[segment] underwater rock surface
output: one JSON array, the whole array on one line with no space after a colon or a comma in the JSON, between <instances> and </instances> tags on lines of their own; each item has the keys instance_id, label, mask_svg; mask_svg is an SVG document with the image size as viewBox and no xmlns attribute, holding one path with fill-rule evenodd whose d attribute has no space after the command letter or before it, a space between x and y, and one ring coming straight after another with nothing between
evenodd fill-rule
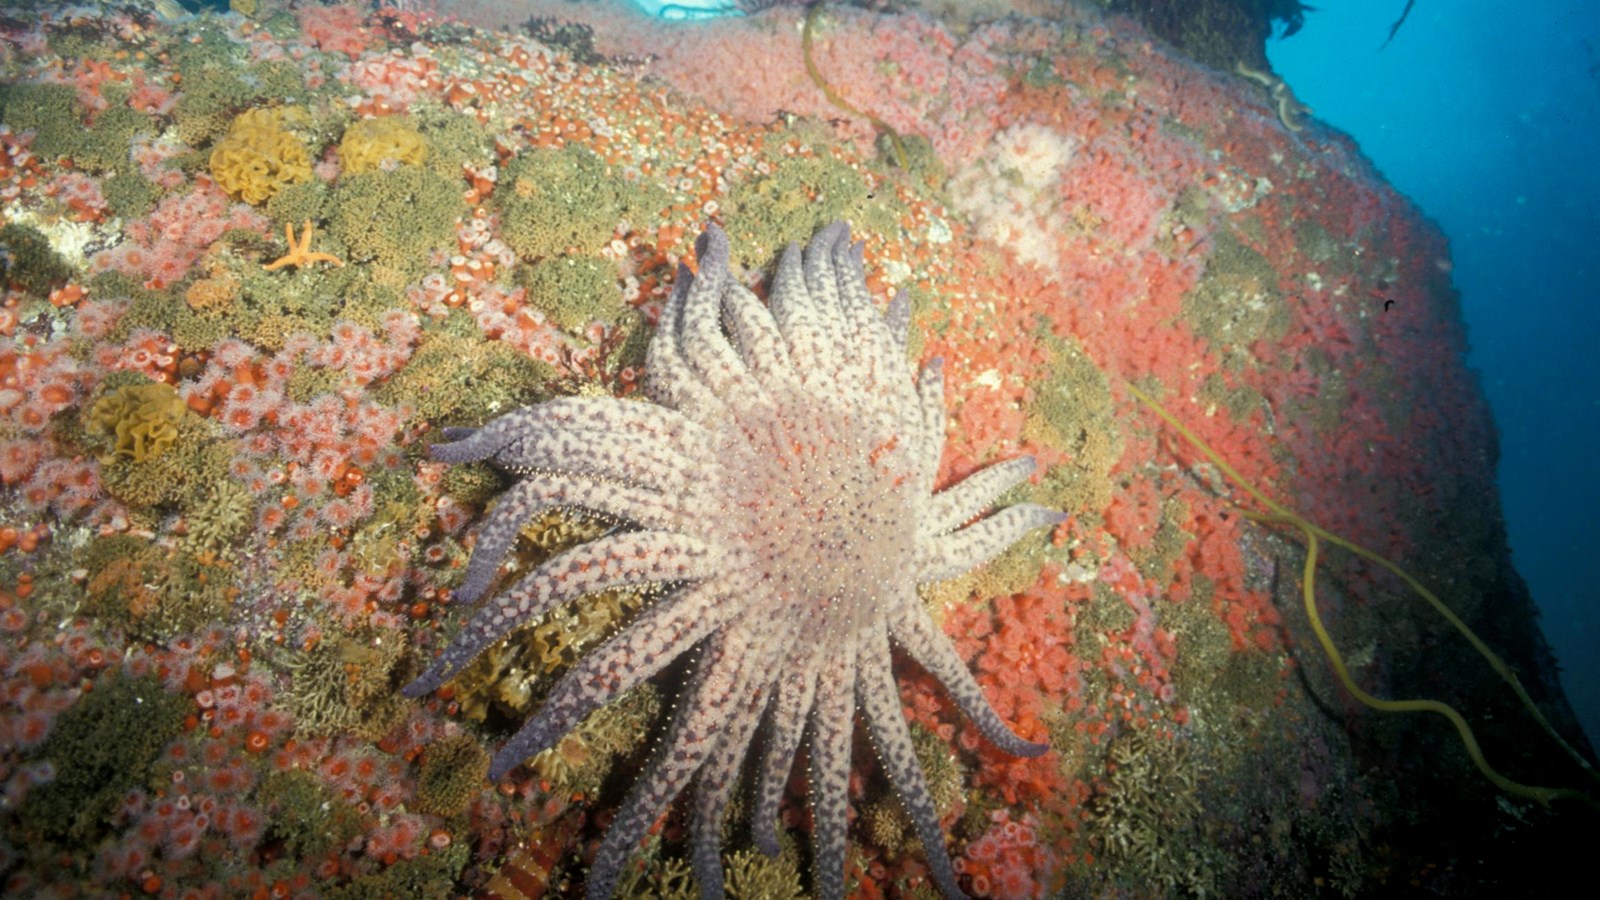
<instances>
[{"instance_id":1,"label":"underwater rock surface","mask_svg":"<svg viewBox=\"0 0 1600 900\"><path fill-rule=\"evenodd\" d=\"M416 9L258 2L189 17L161 17L136 4L32 5L0 13L0 873L8 895L335 896L571 895L683 687L687 666L669 666L494 783L489 760L574 665L653 604L656 592L618 586L564 605L486 651L439 691L418 701L400 694L472 617L450 597L504 481L490 467L430 461L440 434L561 396L636 397L656 320L708 220L728 234L730 278L758 290L784 247L839 219L861 240L870 295L907 297L909 366L942 358L948 428L935 484L945 488L998 461L1032 455L1040 474L999 499L1066 513L982 568L922 590L921 599L1006 725L1051 747L1032 759L999 752L909 656L893 666L913 750L963 891L973 896L1481 894L1540 885L1574 866L1594 813L1566 798L1546 806L1495 789L1440 716L1374 713L1333 676L1301 603L1302 532L1245 517L1262 507L1128 389L1145 392L1265 495L1407 569L1501 655L1554 727L1585 752L1504 540L1494 482L1495 432L1465 352L1445 238L1339 134L1316 121L1266 74L1201 67L1093 5L1030 3L1031 18L780 5L738 18L663 24L622 3L452 4L471 24ZM1497 771L1521 783L1592 789L1462 636L1383 568L1324 545L1314 598L1355 682L1378 697L1432 697L1461 710ZM852 896L932 896L927 855L861 728L850 778L845 890ZM721 848L729 895L801 897L814 889L805 777L784 792L773 858L732 815ZM693 896L686 804L678 803L624 868L618 896ZM550 558L613 531L615 520L567 508L525 522L491 595Z\"/></svg>"}]
</instances>

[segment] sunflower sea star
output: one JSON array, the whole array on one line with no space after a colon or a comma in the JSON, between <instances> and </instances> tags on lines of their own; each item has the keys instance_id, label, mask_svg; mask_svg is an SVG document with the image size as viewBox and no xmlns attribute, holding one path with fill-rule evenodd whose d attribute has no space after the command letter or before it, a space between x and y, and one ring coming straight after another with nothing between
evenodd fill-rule
<instances>
[{"instance_id":1,"label":"sunflower sea star","mask_svg":"<svg viewBox=\"0 0 1600 900\"><path fill-rule=\"evenodd\" d=\"M696 780L691 819L692 863L704 897L723 895L720 824L762 718L770 728L758 766L751 825L758 848L776 854L778 804L807 725L817 896L844 895L848 782L855 711L862 711L881 761L926 849L933 879L945 897L961 897L923 774L917 762L891 667L891 641L936 677L990 741L1012 755L1036 756L1048 749L1011 733L922 604L916 587L976 568L1031 530L1061 521L1058 512L1023 503L973 521L1002 491L1029 478L1036 466L1028 457L995 464L940 492L933 490L945 432L941 365L937 359L914 375L905 358L909 308L902 294L879 316L866 287L862 249L837 222L782 254L766 305L729 274L729 244L713 223L697 241L698 276L682 267L646 357L648 404L613 398L562 398L510 413L478 429L448 429L433 457L451 464L485 460L525 477L503 495L483 526L456 598L473 602L487 592L523 521L548 507L577 507L621 521L623 527L551 559L494 597L404 693L415 698L435 689L505 634L573 598L622 585L662 584L668 588L616 637L575 664L541 708L495 756L492 779L555 743L592 711L700 646L661 751L618 810L587 877L589 897L609 896L629 854L682 789Z\"/></svg>"}]
</instances>

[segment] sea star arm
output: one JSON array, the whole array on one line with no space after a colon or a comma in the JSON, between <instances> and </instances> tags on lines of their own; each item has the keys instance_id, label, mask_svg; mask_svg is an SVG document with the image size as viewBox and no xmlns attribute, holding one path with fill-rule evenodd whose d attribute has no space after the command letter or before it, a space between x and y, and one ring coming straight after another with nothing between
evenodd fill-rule
<instances>
[{"instance_id":1,"label":"sea star arm","mask_svg":"<svg viewBox=\"0 0 1600 900\"><path fill-rule=\"evenodd\" d=\"M586 896L591 900L603 900L611 895L625 862L642 837L705 762L719 733L725 728L735 706L744 700L742 690L759 664L752 654L740 652L743 648L730 645L730 636L724 632L707 643L690 683L678 705L678 713L657 757L624 801L610 825L587 875Z\"/></svg>"},{"instance_id":2,"label":"sea star arm","mask_svg":"<svg viewBox=\"0 0 1600 900\"><path fill-rule=\"evenodd\" d=\"M716 225L709 225L697 245L697 254L701 267L680 307L679 352L697 377L714 394L733 407L742 408L770 403L770 399L764 397L745 362L723 334L722 317L726 288L732 280L728 272L730 248L725 234Z\"/></svg>"},{"instance_id":3,"label":"sea star arm","mask_svg":"<svg viewBox=\"0 0 1600 900\"><path fill-rule=\"evenodd\" d=\"M790 360L784 339L769 311L751 291L738 283L730 282L724 291L722 299L724 317L735 348L751 372L763 386L770 390L797 387L799 379Z\"/></svg>"},{"instance_id":4,"label":"sea star arm","mask_svg":"<svg viewBox=\"0 0 1600 900\"><path fill-rule=\"evenodd\" d=\"M462 630L424 674L402 689L406 696L419 697L432 691L454 676L476 656L524 622L535 621L560 603L613 587L705 579L716 573L717 562L709 547L696 539L669 532L645 531L609 535L571 549L551 559L521 578L512 588L497 595Z\"/></svg>"},{"instance_id":5,"label":"sea star arm","mask_svg":"<svg viewBox=\"0 0 1600 900\"><path fill-rule=\"evenodd\" d=\"M1001 719L946 635L939 631L916 597L905 599L898 604L889 627L894 640L935 679L940 682L967 718L973 722L984 736L999 749L1013 756L1032 757L1041 755L1048 750L1048 745L1029 741L1015 734Z\"/></svg>"},{"instance_id":6,"label":"sea star arm","mask_svg":"<svg viewBox=\"0 0 1600 900\"><path fill-rule=\"evenodd\" d=\"M495 755L489 774L494 781L524 760L552 746L588 714L653 675L678 656L716 630L735 612L726 600L725 585L714 580L685 588L650 605L618 635L578 661L552 690L544 706Z\"/></svg>"},{"instance_id":7,"label":"sea star arm","mask_svg":"<svg viewBox=\"0 0 1600 900\"><path fill-rule=\"evenodd\" d=\"M841 307L865 372L868 387L877 393L898 394L905 384L903 376L905 369L903 344L899 341L889 320L877 310L867 287L863 242L851 242L847 232L833 247L833 261Z\"/></svg>"},{"instance_id":8,"label":"sea star arm","mask_svg":"<svg viewBox=\"0 0 1600 900\"><path fill-rule=\"evenodd\" d=\"M925 850L932 879L942 895L949 900L965 900L966 896L957 885L937 813L914 749L889 661L891 657L886 633L880 624L865 637L867 663L859 667L857 694L881 763L895 789L904 810L914 826Z\"/></svg>"},{"instance_id":9,"label":"sea star arm","mask_svg":"<svg viewBox=\"0 0 1600 900\"><path fill-rule=\"evenodd\" d=\"M809 767L809 793L812 811L816 895L827 900L844 897L844 875L848 825L848 782L851 762L855 683L857 676L857 642L853 635L839 641L838 649L819 675L815 707L813 712Z\"/></svg>"},{"instance_id":10,"label":"sea star arm","mask_svg":"<svg viewBox=\"0 0 1600 900\"><path fill-rule=\"evenodd\" d=\"M840 307L850 332L850 338L859 346L879 352L886 346L889 333L881 316L873 303L867 288L864 260L864 242L851 240L848 227L832 245L831 260L836 282Z\"/></svg>"},{"instance_id":11,"label":"sea star arm","mask_svg":"<svg viewBox=\"0 0 1600 900\"><path fill-rule=\"evenodd\" d=\"M872 434L908 436L916 434L921 420L913 381L906 377L908 365L891 329L876 308L867 287L862 243L851 241L848 227L840 223L819 233L805 252L804 264L808 288L832 327L831 338L840 361L832 372L843 396Z\"/></svg>"},{"instance_id":12,"label":"sea star arm","mask_svg":"<svg viewBox=\"0 0 1600 900\"><path fill-rule=\"evenodd\" d=\"M299 250L297 246L292 224L285 224L286 240L289 250L285 255L274 261L263 265L263 270L272 271L292 265L298 266Z\"/></svg>"},{"instance_id":13,"label":"sea star arm","mask_svg":"<svg viewBox=\"0 0 1600 900\"><path fill-rule=\"evenodd\" d=\"M644 488L566 475L549 474L525 478L503 493L479 530L476 544L460 585L452 594L457 601L474 602L487 591L525 522L547 509L573 507L625 520L651 529L686 532L684 500Z\"/></svg>"},{"instance_id":14,"label":"sea star arm","mask_svg":"<svg viewBox=\"0 0 1600 900\"><path fill-rule=\"evenodd\" d=\"M780 676L773 703L770 732L757 779L751 822L755 845L766 855L775 856L779 851L776 827L780 804L816 695L818 662L811 661L816 651L811 647L799 647L794 649Z\"/></svg>"},{"instance_id":15,"label":"sea star arm","mask_svg":"<svg viewBox=\"0 0 1600 900\"><path fill-rule=\"evenodd\" d=\"M898 354L904 354L908 347L911 312L909 295L903 290L898 290L884 312L884 320Z\"/></svg>"},{"instance_id":16,"label":"sea star arm","mask_svg":"<svg viewBox=\"0 0 1600 900\"><path fill-rule=\"evenodd\" d=\"M607 397L567 397L552 400L497 417L480 428L450 427L442 431L448 442L433 444L430 449L433 460L454 464L488 460L522 436L539 429L566 427L612 433L618 441L648 437L684 455L693 455L705 446L706 433L704 428L678 412L655 404L629 401Z\"/></svg>"},{"instance_id":17,"label":"sea star arm","mask_svg":"<svg viewBox=\"0 0 1600 900\"><path fill-rule=\"evenodd\" d=\"M695 483L698 466L693 460L654 440L621 439L613 432L566 428L538 428L529 430L496 453L492 462L502 469L524 475L560 473L622 482L671 495L688 492Z\"/></svg>"},{"instance_id":18,"label":"sea star arm","mask_svg":"<svg viewBox=\"0 0 1600 900\"><path fill-rule=\"evenodd\" d=\"M848 321L841 301L838 275L833 264L833 249L840 240L848 240L848 226L841 222L834 222L819 230L807 244L801 256L801 273L815 318L820 343L818 361L824 371L853 388L859 387L862 370L853 354L843 354L843 349L854 345L848 334Z\"/></svg>"},{"instance_id":19,"label":"sea star arm","mask_svg":"<svg viewBox=\"0 0 1600 900\"><path fill-rule=\"evenodd\" d=\"M691 822L691 863L703 897L720 897L724 895L721 859L722 825L734 788L739 782L739 771L745 759L772 685L772 666L776 661L771 653L756 654L753 650L751 654L763 657L753 667L746 687L734 701L736 709L716 739L716 743L697 775Z\"/></svg>"},{"instance_id":20,"label":"sea star arm","mask_svg":"<svg viewBox=\"0 0 1600 900\"><path fill-rule=\"evenodd\" d=\"M946 422L943 401L944 394L943 359L937 357L929 361L919 372L915 389L918 402L915 411L920 413L918 425L919 436L915 444L921 451L921 458L916 460L919 491L926 494L932 493L944 447Z\"/></svg>"},{"instance_id":21,"label":"sea star arm","mask_svg":"<svg viewBox=\"0 0 1600 900\"><path fill-rule=\"evenodd\" d=\"M1032 457L1022 456L988 466L934 496L923 518L925 535L931 537L944 534L960 526L988 507L1001 493L1027 480L1036 470L1036 464Z\"/></svg>"},{"instance_id":22,"label":"sea star arm","mask_svg":"<svg viewBox=\"0 0 1600 900\"><path fill-rule=\"evenodd\" d=\"M812 385L819 376L831 376L833 355L825 350L826 327L821 320L821 313L809 295L803 270L802 252L798 245L790 244L781 255L769 292L769 308L786 342L789 356L806 385Z\"/></svg>"},{"instance_id":23,"label":"sea star arm","mask_svg":"<svg viewBox=\"0 0 1600 900\"><path fill-rule=\"evenodd\" d=\"M723 401L705 384L682 352L681 328L685 302L699 279L684 265L680 264L674 287L662 309L655 334L647 348L645 393L657 402L681 411L695 421L714 421L724 410Z\"/></svg>"},{"instance_id":24,"label":"sea star arm","mask_svg":"<svg viewBox=\"0 0 1600 900\"><path fill-rule=\"evenodd\" d=\"M964 573L990 560L1030 531L1040 527L1058 524L1066 518L1063 513L1033 504L1018 504L999 511L966 527L924 543L919 554L917 583L921 584L950 578Z\"/></svg>"}]
</instances>

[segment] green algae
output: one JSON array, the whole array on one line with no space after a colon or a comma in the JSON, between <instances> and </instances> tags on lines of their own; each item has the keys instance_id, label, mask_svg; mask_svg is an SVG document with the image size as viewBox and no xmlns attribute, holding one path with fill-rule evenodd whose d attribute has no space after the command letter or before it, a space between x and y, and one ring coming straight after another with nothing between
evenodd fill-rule
<instances>
[{"instance_id":1,"label":"green algae","mask_svg":"<svg viewBox=\"0 0 1600 900\"><path fill-rule=\"evenodd\" d=\"M106 625L143 639L164 641L195 632L228 616L234 596L233 567L222 565L212 556L201 556L187 549L173 549L137 536L111 535L94 538L87 546L81 563L85 575L80 611Z\"/></svg>"},{"instance_id":2,"label":"green algae","mask_svg":"<svg viewBox=\"0 0 1600 900\"><path fill-rule=\"evenodd\" d=\"M477 334L475 325L465 313L453 312L442 326L429 325L410 360L375 392L378 401L390 406L409 404L418 418L436 423L477 425L500 413L527 404L555 374L554 369L504 343L487 341Z\"/></svg>"},{"instance_id":3,"label":"green algae","mask_svg":"<svg viewBox=\"0 0 1600 900\"><path fill-rule=\"evenodd\" d=\"M726 206L730 209L726 227L735 261L747 266L770 264L788 243L807 241L820 227L837 220L850 220L858 234L898 235L902 208L886 191L876 191L860 167L831 155L827 145L801 128L768 136L764 152L771 173L747 178L732 185ZM797 147L816 150L815 155L803 156L785 152Z\"/></svg>"},{"instance_id":4,"label":"green algae","mask_svg":"<svg viewBox=\"0 0 1600 900\"><path fill-rule=\"evenodd\" d=\"M456 233L455 222L468 211L459 184L427 168L406 166L387 171L366 172L342 178L331 194L328 232L345 250L343 258L347 264L363 264L374 283L398 290L419 279L428 269L429 254L454 247Z\"/></svg>"},{"instance_id":5,"label":"green algae","mask_svg":"<svg viewBox=\"0 0 1600 900\"><path fill-rule=\"evenodd\" d=\"M594 255L563 255L541 258L529 265L519 267L516 273L516 282L526 289L528 302L546 313L551 322L564 329L577 330L592 322L614 320L625 308L619 284L616 265L607 260Z\"/></svg>"},{"instance_id":6,"label":"green algae","mask_svg":"<svg viewBox=\"0 0 1600 900\"><path fill-rule=\"evenodd\" d=\"M153 119L126 106L127 88L113 85L105 89L108 107L89 120L88 111L78 102L75 89L68 85L27 82L0 85L0 119L16 131L34 132L31 150L47 160L70 159L77 168L98 173L111 172L127 165L128 148L137 135L155 133Z\"/></svg>"},{"instance_id":7,"label":"green algae","mask_svg":"<svg viewBox=\"0 0 1600 900\"><path fill-rule=\"evenodd\" d=\"M610 239L624 212L624 183L610 173L604 162L584 147L570 145L558 150L537 149L525 153L505 166L493 198L501 213L502 239L525 261L572 251L591 254L599 251Z\"/></svg>"},{"instance_id":8,"label":"green algae","mask_svg":"<svg viewBox=\"0 0 1600 900\"><path fill-rule=\"evenodd\" d=\"M128 791L145 788L158 756L167 743L179 735L189 704L186 699L166 691L155 676L105 675L73 705L61 713L48 736L32 758L50 763L55 771L53 779L32 789L17 814L24 829L89 846L109 828L113 812Z\"/></svg>"},{"instance_id":9,"label":"green algae","mask_svg":"<svg viewBox=\"0 0 1600 900\"><path fill-rule=\"evenodd\" d=\"M22 224L8 223L0 227L0 285L11 284L39 298L44 298L54 289L70 280L74 270L51 246L45 235L36 229Z\"/></svg>"},{"instance_id":10,"label":"green algae","mask_svg":"<svg viewBox=\"0 0 1600 900\"><path fill-rule=\"evenodd\" d=\"M329 900L390 900L400 897L422 900L448 900L459 895L456 885L456 877L470 859L470 848L464 843L455 843L445 849L410 858L400 859L378 871L361 875L348 884L328 886L321 895Z\"/></svg>"},{"instance_id":11,"label":"green algae","mask_svg":"<svg viewBox=\"0 0 1600 900\"><path fill-rule=\"evenodd\" d=\"M265 834L269 842L280 843L291 858L310 859L339 851L362 832L363 822L355 807L338 796L313 773L299 769L269 772L262 780L257 792L257 800L268 812Z\"/></svg>"},{"instance_id":12,"label":"green algae","mask_svg":"<svg viewBox=\"0 0 1600 900\"><path fill-rule=\"evenodd\" d=\"M485 787L490 758L480 742L470 734L461 733L430 744L423 753L417 784L416 803L418 811L446 816L460 814Z\"/></svg>"},{"instance_id":13,"label":"green algae","mask_svg":"<svg viewBox=\"0 0 1600 900\"><path fill-rule=\"evenodd\" d=\"M362 628L351 631L335 628L313 647L295 654L284 664L295 676L287 699L301 734L328 735L349 732L375 742L403 719L407 705L397 692L408 641L403 633Z\"/></svg>"}]
</instances>

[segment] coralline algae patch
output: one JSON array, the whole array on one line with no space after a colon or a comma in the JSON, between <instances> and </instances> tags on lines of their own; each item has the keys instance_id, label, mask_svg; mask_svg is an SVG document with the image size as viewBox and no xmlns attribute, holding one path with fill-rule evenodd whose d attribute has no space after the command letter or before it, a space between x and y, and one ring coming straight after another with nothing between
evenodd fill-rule
<instances>
[{"instance_id":1,"label":"coralline algae patch","mask_svg":"<svg viewBox=\"0 0 1600 900\"><path fill-rule=\"evenodd\" d=\"M868 153L871 126L830 106L805 71L794 9L677 32L669 46L620 14L560 4L586 24L538 21L525 33L490 35L411 11L263 4L253 19L207 16L170 28L120 8L6 17L0 139L5 297L0 309L0 554L1 870L9 889L198 895L447 896L512 880L574 884L616 798L611 769L638 761L667 701L652 687L630 696L497 785L484 782L488 754L566 669L644 602L620 591L566 607L496 648L426 704L397 693L462 618L447 602L496 476L424 461L432 434L563 392L634 392L652 320L703 222L722 220L752 284L784 244L842 217L862 236L874 294L911 293L914 353L945 358L951 428L941 481L1025 451L1045 465L1028 498L1073 514L1062 526L928 597L1003 718L1054 747L1033 761L999 755L967 728L930 680L902 675L904 705L966 889L981 897L1043 896L1067 887L1215 891L1235 872L1279 888L1321 878L1358 888L1366 786L1349 772L1348 748L1295 684L1270 576L1293 560L1231 511L1227 486L1131 400L1124 379L1150 390L1245 474L1325 525L1399 555L1425 546L1437 568L1471 553L1439 523L1478 515L1490 483L1487 422L1463 368L1441 241L1336 135L1285 129L1255 85L1178 63L1129 26L1077 12L1053 24L1013 21L961 31L924 16L824 11L814 46L823 73L845 97L902 132L914 169ZM862 897L926 889L916 839L870 761L854 777L851 876ZM1252 865L1252 813L1293 795L1311 842L1270 872ZM756 896L791 896L807 883L794 850L770 862L735 839L725 853L730 883ZM650 844L635 893L687 895L679 815ZM519 570L595 536L603 524L552 514L523 531ZM1203 823L1196 809L1222 793L1237 815ZM791 796L784 824L804 829L804 803ZM1395 674L1395 659L1377 656L1369 678Z\"/></svg>"}]
</instances>

